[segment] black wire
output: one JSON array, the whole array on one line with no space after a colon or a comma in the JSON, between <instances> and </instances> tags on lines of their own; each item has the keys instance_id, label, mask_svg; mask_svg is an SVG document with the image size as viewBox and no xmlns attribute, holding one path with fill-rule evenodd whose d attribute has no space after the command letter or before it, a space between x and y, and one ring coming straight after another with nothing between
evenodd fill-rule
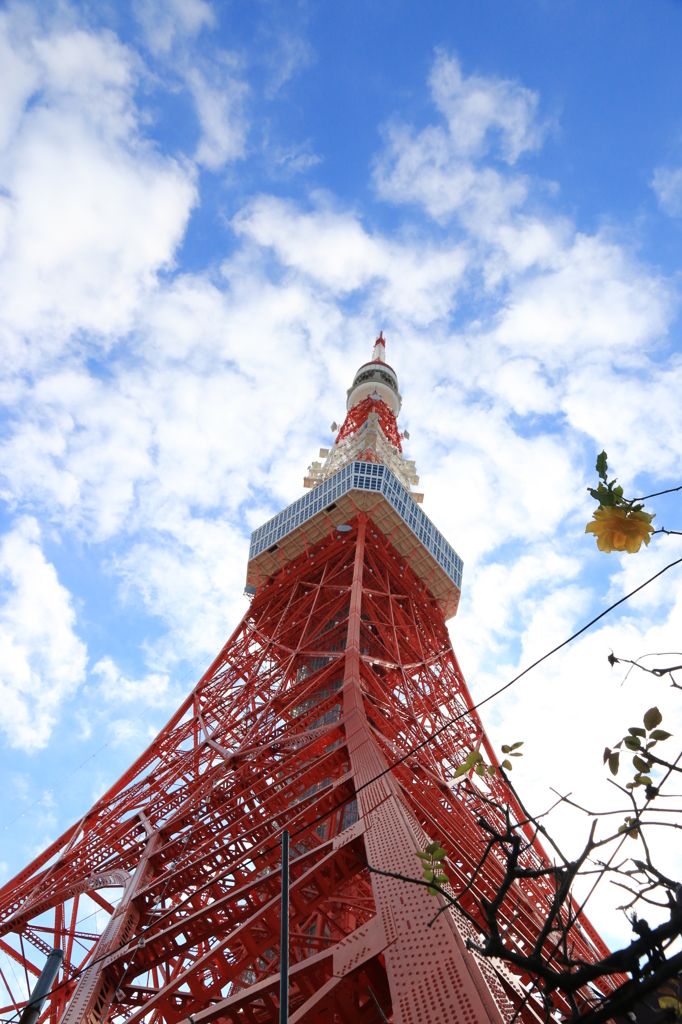
<instances>
[{"instance_id":1,"label":"black wire","mask_svg":"<svg viewBox=\"0 0 682 1024\"><path fill-rule=\"evenodd\" d=\"M643 583L611 605L566 639L539 658L508 682L457 716L448 720L432 734L375 776L355 789L354 796L344 801L292 833L291 839L310 829L317 823L354 800L359 792L386 775L435 739L443 732L508 689L533 669L566 646L619 606L627 601L670 569L682 563L681 558L670 563ZM50 995L71 982L100 961L125 948L130 944L125 942L115 950L109 952L94 960L52 989ZM277 849L278 843L248 859L254 861ZM177 912L185 902L196 897L198 890L193 893L184 901L169 910L169 914ZM138 936L137 940L158 924L162 918L149 924ZM2 1024L9 1024L16 1017L16 1012L13 1017L2 1020ZM215 884L216 878L206 884ZM134 955L134 947L130 954Z\"/></svg>"},{"instance_id":2,"label":"black wire","mask_svg":"<svg viewBox=\"0 0 682 1024\"><path fill-rule=\"evenodd\" d=\"M631 502L634 503L645 501L651 498L671 493L677 492L682 490L682 484L680 486L653 493L639 498L631 499Z\"/></svg>"},{"instance_id":3,"label":"black wire","mask_svg":"<svg viewBox=\"0 0 682 1024\"><path fill-rule=\"evenodd\" d=\"M444 731L506 690L537 666L567 645L589 629L596 623L616 608L621 605L673 567L682 563L682 557L670 563L642 584L610 606L566 639L539 658L508 682L461 714L449 720L442 726L423 741L372 779L360 786L356 792L361 790L386 774L429 743Z\"/></svg>"}]
</instances>

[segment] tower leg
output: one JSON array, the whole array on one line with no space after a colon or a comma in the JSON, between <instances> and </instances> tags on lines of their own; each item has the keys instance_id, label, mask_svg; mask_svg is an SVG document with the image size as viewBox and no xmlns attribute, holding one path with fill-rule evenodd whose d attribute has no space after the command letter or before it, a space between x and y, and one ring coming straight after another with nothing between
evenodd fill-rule
<instances>
[{"instance_id":1,"label":"tower leg","mask_svg":"<svg viewBox=\"0 0 682 1024\"><path fill-rule=\"evenodd\" d=\"M139 912L133 901L135 895L148 874L149 860L157 841L157 834L148 840L144 854L135 872L127 884L120 902L101 936L94 953L94 963L83 972L60 1024L100 1024L105 1018L114 996L117 982L107 966L107 954L114 952L127 942L139 919Z\"/></svg>"},{"instance_id":2,"label":"tower leg","mask_svg":"<svg viewBox=\"0 0 682 1024\"><path fill-rule=\"evenodd\" d=\"M388 944L383 951L391 993L395 1024L452 1024L453 1020L465 1024L504 1024L511 1006L490 970L487 980L477 960L467 952L453 915L446 911L429 927L440 903L428 894L426 888L372 873L372 886ZM358 792L358 814L363 821L366 851L371 866L417 878L415 851L425 846L422 831L400 798L392 778L387 774ZM351 592L344 684L344 710L348 748L357 790L387 767L373 739L364 709L360 675L360 639L366 518L361 513Z\"/></svg>"}]
</instances>

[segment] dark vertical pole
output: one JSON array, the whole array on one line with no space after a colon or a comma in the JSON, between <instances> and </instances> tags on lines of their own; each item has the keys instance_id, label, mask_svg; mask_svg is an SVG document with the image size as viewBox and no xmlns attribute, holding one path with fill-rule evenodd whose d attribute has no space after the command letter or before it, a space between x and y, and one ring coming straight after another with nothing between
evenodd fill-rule
<instances>
[{"instance_id":1,"label":"dark vertical pole","mask_svg":"<svg viewBox=\"0 0 682 1024\"><path fill-rule=\"evenodd\" d=\"M281 933L280 956L280 1011L279 1020L280 1024L288 1024L289 984L288 980L289 968L289 832L284 830L282 836L282 884L281 907Z\"/></svg>"},{"instance_id":2,"label":"dark vertical pole","mask_svg":"<svg viewBox=\"0 0 682 1024\"><path fill-rule=\"evenodd\" d=\"M20 1024L35 1024L39 1017L45 1002L50 992L64 958L64 952L60 949L53 949L49 954L40 976L26 1005L21 1015Z\"/></svg>"}]
</instances>

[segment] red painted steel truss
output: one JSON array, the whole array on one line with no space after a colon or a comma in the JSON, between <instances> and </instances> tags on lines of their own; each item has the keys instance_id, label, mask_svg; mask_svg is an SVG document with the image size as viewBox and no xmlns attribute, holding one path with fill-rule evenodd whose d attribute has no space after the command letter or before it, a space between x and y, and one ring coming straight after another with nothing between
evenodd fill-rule
<instances>
[{"instance_id":1,"label":"red painted steel truss","mask_svg":"<svg viewBox=\"0 0 682 1024\"><path fill-rule=\"evenodd\" d=\"M278 1019L279 963L280 836L285 826L292 835L290 940L291 1022L448 1022L509 1021L523 994L526 980L465 951L472 927L449 911L427 927L440 902L417 885L369 873L366 865L419 877L415 851L437 838L450 854L445 866L455 892L464 889L485 845L476 786L501 801L511 800L501 777L474 780L468 793L450 780L471 747L481 745L496 760L476 713L472 711L395 768L389 766L472 705L439 608L368 515L360 512L345 535L335 532L267 580L216 661L144 754L92 809L0 892L0 946L21 976L36 976L50 947L60 945L66 958L42 1018L46 1022L167 1021L275 1023ZM534 941L551 894L545 880L530 880L516 890L506 910L515 942ZM489 856L466 898L473 914L502 877L501 863ZM575 945L588 960L606 949L586 920L573 929ZM5 971L3 1012L20 1009L27 996ZM92 927L93 907L107 920L102 930ZM537 864L544 855L538 847L526 857ZM536 1020L531 1000L521 1017Z\"/></svg>"},{"instance_id":2,"label":"red painted steel truss","mask_svg":"<svg viewBox=\"0 0 682 1024\"><path fill-rule=\"evenodd\" d=\"M379 424L385 437L398 451L402 452L401 434L398 429L396 418L387 404L382 399L369 396L350 409L343 423L335 440L335 445L354 434L367 420L368 415L373 412L377 413L379 417Z\"/></svg>"}]
</instances>

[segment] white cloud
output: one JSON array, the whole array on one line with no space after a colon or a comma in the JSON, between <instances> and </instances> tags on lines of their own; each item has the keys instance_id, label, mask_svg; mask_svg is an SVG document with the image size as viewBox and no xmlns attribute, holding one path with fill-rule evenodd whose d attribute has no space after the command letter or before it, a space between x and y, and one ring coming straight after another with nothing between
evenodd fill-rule
<instances>
[{"instance_id":1,"label":"white cloud","mask_svg":"<svg viewBox=\"0 0 682 1024\"><path fill-rule=\"evenodd\" d=\"M551 363L574 357L578 352L590 362L604 360L611 348L628 349L641 360L642 346L659 340L666 330L671 311L671 296L665 283L632 260L620 247L599 236L576 235L574 239L563 246L555 245L548 266L540 265L530 279L518 282L500 312L497 336L501 343L526 354L535 353Z\"/></svg>"},{"instance_id":2,"label":"white cloud","mask_svg":"<svg viewBox=\"0 0 682 1024\"><path fill-rule=\"evenodd\" d=\"M593 438L598 449L606 448L628 493L637 488L634 482L637 473L650 473L660 479L674 478L682 474L682 414L676 396L682 384L682 369L676 357L659 364L648 360L635 348L637 358L627 359L628 353L615 358L611 364L605 359L585 359L567 379L563 407L574 430L584 432ZM609 394L609 401L604 402L605 393ZM613 415L613 408L617 408L619 414Z\"/></svg>"},{"instance_id":3,"label":"white cloud","mask_svg":"<svg viewBox=\"0 0 682 1024\"><path fill-rule=\"evenodd\" d=\"M282 86L304 68L310 64L313 56L311 47L307 41L299 36L284 32L279 34L276 47L269 55L266 60L270 70L270 79L266 91L268 98L275 96Z\"/></svg>"},{"instance_id":4,"label":"white cloud","mask_svg":"<svg viewBox=\"0 0 682 1024\"><path fill-rule=\"evenodd\" d=\"M472 162L461 157L457 147L452 148L450 136L440 127L430 125L415 137L410 129L398 124L390 124L385 130L386 151L378 161L375 172L375 181L380 197L396 203L415 203L421 205L434 219L445 220L455 212L465 213L471 209L493 222L507 217L510 211L523 203L527 195L527 185L522 179L516 178L509 180L493 168L478 169Z\"/></svg>"},{"instance_id":5,"label":"white cloud","mask_svg":"<svg viewBox=\"0 0 682 1024\"><path fill-rule=\"evenodd\" d=\"M74 368L46 375L31 388L25 388L22 393L25 409L23 429L17 432L0 448L4 480L3 497L12 504L32 496L46 505L63 524L85 529L90 537L99 540L114 534L119 530L133 503L135 483L149 474L153 427L142 406L120 386L108 387L88 373Z\"/></svg>"},{"instance_id":6,"label":"white cloud","mask_svg":"<svg viewBox=\"0 0 682 1024\"><path fill-rule=\"evenodd\" d=\"M447 118L453 150L463 156L476 157L483 155L490 146L490 134L497 137L502 158L511 164L524 152L539 148L545 131L537 122L538 94L515 82L476 75L464 77L457 59L442 52L437 55L430 77L432 96L437 107Z\"/></svg>"},{"instance_id":7,"label":"white cloud","mask_svg":"<svg viewBox=\"0 0 682 1024\"><path fill-rule=\"evenodd\" d=\"M446 118L448 129L432 124L416 134L407 126L394 122L385 128L386 150L376 162L375 181L380 196L396 203L419 203L435 219L445 219L457 211L471 224L472 219L490 225L505 219L525 201L528 185L522 178L509 176L490 166L480 166L480 159L497 145L502 160L513 165L521 154L539 147L545 130L537 122L538 95L514 82L473 75L465 79L456 58L440 53L435 61L430 80L433 102Z\"/></svg>"},{"instance_id":8,"label":"white cloud","mask_svg":"<svg viewBox=\"0 0 682 1024\"><path fill-rule=\"evenodd\" d=\"M113 660L108 656L99 660L91 670L91 674L100 679L99 693L105 702L118 705L143 700L147 705L166 703L168 699L169 679L166 674L158 673L150 673L139 679L128 679L120 670Z\"/></svg>"},{"instance_id":9,"label":"white cloud","mask_svg":"<svg viewBox=\"0 0 682 1024\"><path fill-rule=\"evenodd\" d=\"M199 34L204 27L213 28L216 22L215 15L211 5L201 0L134 0L133 11L144 30L147 44L152 52L157 55L168 53L179 38L181 44Z\"/></svg>"},{"instance_id":10,"label":"white cloud","mask_svg":"<svg viewBox=\"0 0 682 1024\"><path fill-rule=\"evenodd\" d=\"M623 595L636 589L644 580L653 576L682 556L682 538L677 536L654 537L640 559L623 559L614 570L611 580L610 599L616 600ZM631 599L628 605L628 611L640 617L649 632L654 623L660 619L663 611L674 607L681 589L682 575L682 566L669 570ZM646 653L645 647L640 653ZM658 525L654 519L654 526Z\"/></svg>"},{"instance_id":11,"label":"white cloud","mask_svg":"<svg viewBox=\"0 0 682 1024\"><path fill-rule=\"evenodd\" d=\"M557 587L568 588L581 568L578 558L559 554L550 543L539 541L530 551L509 564L490 562L477 569L467 586L467 598L455 628L463 643L469 663L489 670L501 653L518 638L518 630L531 619L539 604L544 606L549 594L555 593ZM485 616L481 616L481 608L486 610Z\"/></svg>"},{"instance_id":12,"label":"white cloud","mask_svg":"<svg viewBox=\"0 0 682 1024\"><path fill-rule=\"evenodd\" d=\"M243 595L247 549L244 539L232 527L196 518L178 524L172 537L153 536L147 541L135 545L116 567L125 584L131 588L132 596L141 597L147 612L157 616L169 629L171 635L147 644L147 660L162 670L173 665L180 658L193 660L207 652L217 654L246 610L246 600Z\"/></svg>"},{"instance_id":13,"label":"white cloud","mask_svg":"<svg viewBox=\"0 0 682 1024\"><path fill-rule=\"evenodd\" d=\"M84 678L87 655L85 645L74 633L75 615L69 593L59 582L54 566L46 560L41 549L39 527L34 519L25 518L3 538L0 547L0 579L3 585L0 609L0 698L3 713L0 724L11 746L31 751L44 747L48 742L62 702L73 694Z\"/></svg>"},{"instance_id":14,"label":"white cloud","mask_svg":"<svg viewBox=\"0 0 682 1024\"><path fill-rule=\"evenodd\" d=\"M0 12L0 65L4 72L0 77L0 149L4 149L13 137L19 124L26 102L40 84L40 76L38 70L32 62L26 60L21 52L23 41L21 37L24 31L33 29L32 19L26 24L26 11L17 26L8 12Z\"/></svg>"},{"instance_id":15,"label":"white cloud","mask_svg":"<svg viewBox=\"0 0 682 1024\"><path fill-rule=\"evenodd\" d=\"M244 156L246 125L242 115L244 100L248 90L244 82L234 77L233 70L234 61L227 55L223 55L223 60L216 63L209 72L192 66L185 71L185 78L194 99L202 132L195 155L196 163L216 172L228 161Z\"/></svg>"},{"instance_id":16,"label":"white cloud","mask_svg":"<svg viewBox=\"0 0 682 1024\"><path fill-rule=\"evenodd\" d=\"M203 0L171 0L165 3L154 0L135 0L134 12L145 33L146 42L151 52L158 60L156 74L161 76L173 91L177 90L179 80L183 81L194 101L200 133L193 159L196 164L211 171L219 171L227 162L244 156L247 126L243 105L250 90L240 73L241 60L235 54L196 42L203 29L215 29L217 21L213 8Z\"/></svg>"},{"instance_id":17,"label":"white cloud","mask_svg":"<svg viewBox=\"0 0 682 1024\"><path fill-rule=\"evenodd\" d=\"M370 288L373 293L373 303L383 311L391 310L393 314L416 322L427 323L440 316L445 316L452 307L452 295L461 284L467 261L466 247L456 244L438 248L427 243L396 242L366 231L358 219L350 213L333 211L320 196L319 209L306 214L289 202L262 195L242 210L233 221L236 231L262 247L272 248L282 264L303 274L340 297L361 289Z\"/></svg>"},{"instance_id":18,"label":"white cloud","mask_svg":"<svg viewBox=\"0 0 682 1024\"><path fill-rule=\"evenodd\" d=\"M682 216L682 168L672 169L660 167L656 169L651 184L662 210L669 215L675 217Z\"/></svg>"},{"instance_id":19,"label":"white cloud","mask_svg":"<svg viewBox=\"0 0 682 1024\"><path fill-rule=\"evenodd\" d=\"M299 173L303 173L322 162L322 157L312 152L310 146L306 144L301 146L297 145L286 147L277 147L273 149L271 158L274 173L284 176L291 176Z\"/></svg>"},{"instance_id":20,"label":"white cloud","mask_svg":"<svg viewBox=\"0 0 682 1024\"><path fill-rule=\"evenodd\" d=\"M129 330L140 299L155 286L158 269L169 266L196 198L192 169L160 154L141 136L134 96L135 57L108 32L55 31L15 40L16 26L6 14L0 21L1 44L12 49L27 87L14 93L14 109L7 118L10 131L0 155L0 298L4 356L15 372L23 365L35 366L42 355L54 354L81 329L100 335Z\"/></svg>"}]
</instances>

